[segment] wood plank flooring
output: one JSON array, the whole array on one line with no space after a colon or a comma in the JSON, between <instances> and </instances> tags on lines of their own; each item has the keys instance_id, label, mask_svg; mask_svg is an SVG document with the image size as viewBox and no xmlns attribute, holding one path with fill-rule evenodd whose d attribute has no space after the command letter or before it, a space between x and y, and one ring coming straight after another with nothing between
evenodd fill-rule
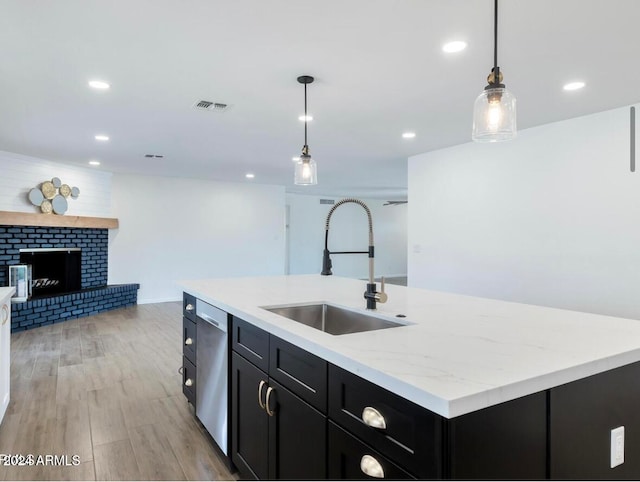
<instances>
[{"instance_id":1,"label":"wood plank flooring","mask_svg":"<svg viewBox=\"0 0 640 482\"><path fill-rule=\"evenodd\" d=\"M135 306L13 334L11 340L11 401L0 429L0 454L67 455L70 465L0 466L0 480L233 480L233 476L213 448L211 439L194 416L181 391L182 378L177 371L182 363L182 327L181 302ZM72 465L72 456L77 456L78 464Z\"/></svg>"}]
</instances>

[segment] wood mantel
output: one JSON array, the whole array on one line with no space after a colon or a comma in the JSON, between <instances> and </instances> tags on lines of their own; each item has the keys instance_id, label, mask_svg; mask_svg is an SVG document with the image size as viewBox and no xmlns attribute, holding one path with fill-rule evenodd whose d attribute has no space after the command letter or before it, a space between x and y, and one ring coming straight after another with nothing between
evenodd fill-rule
<instances>
[{"instance_id":1,"label":"wood mantel","mask_svg":"<svg viewBox=\"0 0 640 482\"><path fill-rule=\"evenodd\" d=\"M78 228L116 229L120 226L117 218L112 218L90 217L62 215L33 213L18 212L0 211L0 225L17 226L65 227Z\"/></svg>"}]
</instances>

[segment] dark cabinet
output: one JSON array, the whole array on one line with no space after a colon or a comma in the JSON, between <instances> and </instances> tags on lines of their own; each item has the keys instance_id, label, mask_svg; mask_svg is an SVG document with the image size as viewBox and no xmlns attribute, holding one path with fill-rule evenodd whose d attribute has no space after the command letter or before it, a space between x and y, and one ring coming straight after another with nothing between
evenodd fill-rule
<instances>
[{"instance_id":1,"label":"dark cabinet","mask_svg":"<svg viewBox=\"0 0 640 482\"><path fill-rule=\"evenodd\" d=\"M270 334L263 330L241 319L234 316L232 319L232 338L231 342L232 350L238 353L265 372L269 371L269 348Z\"/></svg>"},{"instance_id":2,"label":"dark cabinet","mask_svg":"<svg viewBox=\"0 0 640 482\"><path fill-rule=\"evenodd\" d=\"M317 480L326 478L326 441L327 417L302 400L271 378L268 387L273 389L268 400L268 405L274 414L269 420L270 479L303 480Z\"/></svg>"},{"instance_id":3,"label":"dark cabinet","mask_svg":"<svg viewBox=\"0 0 640 482\"><path fill-rule=\"evenodd\" d=\"M370 447L329 420L328 435L328 478L335 479L362 480L367 479L389 479L393 480L412 479L411 475Z\"/></svg>"},{"instance_id":4,"label":"dark cabinet","mask_svg":"<svg viewBox=\"0 0 640 482\"><path fill-rule=\"evenodd\" d=\"M300 393L311 392L324 393L324 404L326 408L326 362L243 321L234 318L231 365L232 460L244 478L269 479L317 480L326 478L326 415L300 397ZM315 370L324 371L324 377L320 377L321 387L316 382L317 374ZM271 364L269 346L275 347L271 352L277 361Z\"/></svg>"},{"instance_id":5,"label":"dark cabinet","mask_svg":"<svg viewBox=\"0 0 640 482\"><path fill-rule=\"evenodd\" d=\"M195 407L196 401L196 367L188 358L183 356L183 364L182 368L183 384L182 382L183 393L189 402Z\"/></svg>"},{"instance_id":6,"label":"dark cabinet","mask_svg":"<svg viewBox=\"0 0 640 482\"><path fill-rule=\"evenodd\" d=\"M183 292L183 316L191 321L196 322L196 297L187 293Z\"/></svg>"},{"instance_id":7,"label":"dark cabinet","mask_svg":"<svg viewBox=\"0 0 640 482\"><path fill-rule=\"evenodd\" d=\"M191 362L195 364L196 360L196 348L197 344L196 331L196 323L187 318L183 316L183 355L188 358Z\"/></svg>"},{"instance_id":8,"label":"dark cabinet","mask_svg":"<svg viewBox=\"0 0 640 482\"><path fill-rule=\"evenodd\" d=\"M181 368L182 378L182 387L183 393L189 402L195 407L196 401L196 338L197 334L196 321L196 301L195 297L187 293L183 293L183 335L182 339L183 353L183 364Z\"/></svg>"},{"instance_id":9,"label":"dark cabinet","mask_svg":"<svg viewBox=\"0 0 640 482\"><path fill-rule=\"evenodd\" d=\"M325 414L327 410L327 362L320 358L305 351L294 345L272 335L270 342L269 375L304 400Z\"/></svg>"},{"instance_id":10,"label":"dark cabinet","mask_svg":"<svg viewBox=\"0 0 640 482\"><path fill-rule=\"evenodd\" d=\"M639 480L640 474L640 363L635 363L550 389L550 475L551 479L612 480ZM624 464L611 468L611 430L624 426Z\"/></svg>"},{"instance_id":11,"label":"dark cabinet","mask_svg":"<svg viewBox=\"0 0 640 482\"><path fill-rule=\"evenodd\" d=\"M443 470L442 465L442 453L443 431L445 422L443 418L374 384L335 366L329 365L329 418L343 427L419 478L441 478Z\"/></svg>"},{"instance_id":12,"label":"dark cabinet","mask_svg":"<svg viewBox=\"0 0 640 482\"><path fill-rule=\"evenodd\" d=\"M547 392L541 392L503 403L448 420L448 468L446 477L454 479L502 479L517 480L528 479L541 480L547 478Z\"/></svg>"},{"instance_id":13,"label":"dark cabinet","mask_svg":"<svg viewBox=\"0 0 640 482\"><path fill-rule=\"evenodd\" d=\"M261 370L233 351L231 363L231 383L232 391L231 395L232 417L232 461L243 476L258 479L269 479L269 474L269 418L264 407L265 392L268 386L268 376Z\"/></svg>"},{"instance_id":14,"label":"dark cabinet","mask_svg":"<svg viewBox=\"0 0 640 482\"><path fill-rule=\"evenodd\" d=\"M401 469L408 475L422 479L450 478L457 479L546 479L547 407L546 392L541 392L451 419L446 419L395 394L331 364L329 368L329 418L359 440L374 450L388 462ZM359 476L356 462L343 455L341 470L348 474L348 478ZM338 460L333 448L330 428L329 446L330 476L332 459ZM340 471L334 467L335 478Z\"/></svg>"}]
</instances>

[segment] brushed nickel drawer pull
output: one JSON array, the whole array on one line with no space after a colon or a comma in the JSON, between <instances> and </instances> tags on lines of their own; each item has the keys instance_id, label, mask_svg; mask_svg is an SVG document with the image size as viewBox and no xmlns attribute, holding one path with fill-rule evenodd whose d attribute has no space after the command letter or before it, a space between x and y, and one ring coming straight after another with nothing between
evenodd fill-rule
<instances>
[{"instance_id":1,"label":"brushed nickel drawer pull","mask_svg":"<svg viewBox=\"0 0 640 482\"><path fill-rule=\"evenodd\" d=\"M378 478L385 478L384 471L382 466L375 458L370 455L363 455L360 465L361 471L365 474L371 477Z\"/></svg>"},{"instance_id":2,"label":"brushed nickel drawer pull","mask_svg":"<svg viewBox=\"0 0 640 482\"><path fill-rule=\"evenodd\" d=\"M268 387L266 395L265 407L266 411L269 416L274 416L276 410L272 411L270 409L270 397L272 393L275 390L271 387Z\"/></svg>"},{"instance_id":3,"label":"brushed nickel drawer pull","mask_svg":"<svg viewBox=\"0 0 640 482\"><path fill-rule=\"evenodd\" d=\"M364 408L362 415L362 419L365 424L371 427L383 430L387 428L386 421L382 414L376 409L368 406Z\"/></svg>"},{"instance_id":4,"label":"brushed nickel drawer pull","mask_svg":"<svg viewBox=\"0 0 640 482\"><path fill-rule=\"evenodd\" d=\"M188 312L193 312L194 308L194 306L190 303L186 305L185 310Z\"/></svg>"},{"instance_id":5,"label":"brushed nickel drawer pull","mask_svg":"<svg viewBox=\"0 0 640 482\"><path fill-rule=\"evenodd\" d=\"M2 307L2 325L5 325L9 318L9 312L8 307L5 303Z\"/></svg>"},{"instance_id":6,"label":"brushed nickel drawer pull","mask_svg":"<svg viewBox=\"0 0 640 482\"><path fill-rule=\"evenodd\" d=\"M264 387L266 383L264 380L261 380L259 385L258 392L258 401L261 408L261 409L265 409L265 403L262 402L262 392Z\"/></svg>"},{"instance_id":7,"label":"brushed nickel drawer pull","mask_svg":"<svg viewBox=\"0 0 640 482\"><path fill-rule=\"evenodd\" d=\"M193 383L192 379L188 378L185 382L185 386L190 387L194 384Z\"/></svg>"},{"instance_id":8,"label":"brushed nickel drawer pull","mask_svg":"<svg viewBox=\"0 0 640 482\"><path fill-rule=\"evenodd\" d=\"M192 345L193 343L193 341L191 337L188 337L185 341L185 345Z\"/></svg>"}]
</instances>

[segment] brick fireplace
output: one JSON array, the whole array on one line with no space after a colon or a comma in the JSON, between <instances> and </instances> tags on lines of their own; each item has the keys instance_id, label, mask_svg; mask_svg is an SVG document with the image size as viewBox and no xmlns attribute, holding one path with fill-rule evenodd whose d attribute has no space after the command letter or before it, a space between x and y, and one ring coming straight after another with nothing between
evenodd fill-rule
<instances>
[{"instance_id":1,"label":"brick fireplace","mask_svg":"<svg viewBox=\"0 0 640 482\"><path fill-rule=\"evenodd\" d=\"M139 284L107 285L108 263L108 228L94 227L28 226L16 224L0 225L0 266L20 264L20 251L29 250L71 248L81 250L81 275L80 290L64 293L36 296L25 302L12 304L12 332L20 331L106 311L117 308L136 304ZM0 269L0 286L8 285L6 267ZM26 215L49 221L53 215Z\"/></svg>"}]
</instances>

